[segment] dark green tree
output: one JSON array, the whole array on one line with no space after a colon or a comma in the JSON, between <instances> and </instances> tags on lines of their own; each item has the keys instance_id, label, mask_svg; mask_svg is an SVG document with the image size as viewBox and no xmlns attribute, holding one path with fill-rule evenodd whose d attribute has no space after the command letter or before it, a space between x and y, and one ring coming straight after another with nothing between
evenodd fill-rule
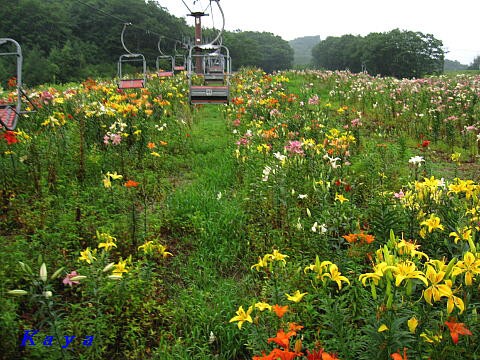
<instances>
[{"instance_id":1,"label":"dark green tree","mask_svg":"<svg viewBox=\"0 0 480 360\"><path fill-rule=\"evenodd\" d=\"M290 69L293 65L293 50L287 41L284 40L280 37L268 32L257 32L247 31L243 32L229 32L224 35L224 43L230 50L231 56L233 60L234 70L244 66L253 66L261 68L266 72L270 72L278 70Z\"/></svg>"},{"instance_id":2,"label":"dark green tree","mask_svg":"<svg viewBox=\"0 0 480 360\"><path fill-rule=\"evenodd\" d=\"M478 56L477 56L469 66L468 69L471 70L480 70L480 55Z\"/></svg>"},{"instance_id":3,"label":"dark green tree","mask_svg":"<svg viewBox=\"0 0 480 360\"><path fill-rule=\"evenodd\" d=\"M365 37L349 35L345 35L341 37L329 37L320 43L311 50L315 66L332 70L347 69L356 72L366 69L372 75L394 76L400 78L422 77L427 74L437 74L443 72L444 54L441 41L436 39L433 35L410 31L401 31L396 29L386 33L371 33Z\"/></svg>"},{"instance_id":4,"label":"dark green tree","mask_svg":"<svg viewBox=\"0 0 480 360\"><path fill-rule=\"evenodd\" d=\"M329 70L348 69L354 72L359 72L362 68L362 53L363 39L359 36L345 35L341 37L328 37L312 49L313 64L318 67L321 67Z\"/></svg>"},{"instance_id":5,"label":"dark green tree","mask_svg":"<svg viewBox=\"0 0 480 360\"><path fill-rule=\"evenodd\" d=\"M29 49L24 58L23 75L24 85L28 87L38 84L49 83L55 82L55 74L58 73L59 69L58 65L50 61L42 50L37 46L32 47L34 48Z\"/></svg>"}]
</instances>

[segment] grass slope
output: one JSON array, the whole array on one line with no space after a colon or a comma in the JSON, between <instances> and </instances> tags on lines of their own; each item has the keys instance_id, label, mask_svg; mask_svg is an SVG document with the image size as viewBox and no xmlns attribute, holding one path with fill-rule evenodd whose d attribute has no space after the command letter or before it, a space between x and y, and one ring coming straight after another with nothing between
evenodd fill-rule
<instances>
[{"instance_id":1,"label":"grass slope","mask_svg":"<svg viewBox=\"0 0 480 360\"><path fill-rule=\"evenodd\" d=\"M167 200L168 209L175 228L185 230L175 235L181 237L178 241L178 253L174 258L172 266L172 278L167 280L170 300L165 306L165 310L168 314L168 329L164 334L164 340L158 354L163 359L230 359L239 358L241 345L233 326L228 323L239 297L249 292L240 276L245 272L240 260L242 249L242 230L244 218L240 204L234 188L235 178L234 159L231 146L232 142L226 128L221 112L216 107L203 107L196 112L190 139L190 153L175 160L191 170L189 174L183 174L189 181L179 181L179 185Z\"/></svg>"}]
</instances>

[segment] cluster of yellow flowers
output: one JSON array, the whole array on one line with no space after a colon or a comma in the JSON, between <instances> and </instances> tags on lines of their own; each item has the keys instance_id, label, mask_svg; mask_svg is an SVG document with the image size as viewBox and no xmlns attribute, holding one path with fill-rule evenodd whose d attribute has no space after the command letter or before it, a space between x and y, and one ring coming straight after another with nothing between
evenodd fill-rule
<instances>
[{"instance_id":1,"label":"cluster of yellow flowers","mask_svg":"<svg viewBox=\"0 0 480 360\"><path fill-rule=\"evenodd\" d=\"M164 258L166 258L169 256L173 256L173 254L165 250L168 248L165 245L159 244L153 241L146 241L144 244L138 247L138 250L143 250L144 254L149 255L158 255Z\"/></svg>"},{"instance_id":2,"label":"cluster of yellow flowers","mask_svg":"<svg viewBox=\"0 0 480 360\"><path fill-rule=\"evenodd\" d=\"M401 204L407 209L415 213L421 227L419 233L420 237L424 239L436 230L445 231L445 226L441 223L441 219L436 212L440 209L447 207L461 216L462 222L455 231L449 233L449 237L453 237L455 243L461 240L468 242L473 241L475 231L480 231L480 227L478 226L480 205L480 186L471 180L464 180L457 178L450 184L443 179L436 179L432 176L408 185L408 189L400 200Z\"/></svg>"},{"instance_id":3,"label":"cluster of yellow flowers","mask_svg":"<svg viewBox=\"0 0 480 360\"><path fill-rule=\"evenodd\" d=\"M98 249L103 249L105 253L108 253L112 248L117 247L116 243L117 239L109 234L107 233L100 233L98 230L96 233L96 237L99 242L97 249L92 250L88 246L84 251L80 251L80 255L79 260L91 264L98 259L96 257ZM107 276L113 280L118 280L122 278L123 274L128 272L127 266L127 262L131 262L131 259L124 260L120 258L119 263L110 263L103 268L102 272L107 272L113 270L111 275Z\"/></svg>"},{"instance_id":4,"label":"cluster of yellow flowers","mask_svg":"<svg viewBox=\"0 0 480 360\"><path fill-rule=\"evenodd\" d=\"M389 244L377 250L372 272L360 275L359 279L365 287L369 281L372 291L372 296L376 299L376 286L385 288L387 300L387 309L392 306L393 298L392 283L398 288L403 287L407 296L413 295L414 285L423 285L422 291L424 300L431 305L435 302L440 302L444 297L447 301L447 314L451 314L456 306L461 314L466 309L461 297L455 295L464 290L461 284L455 285L462 274L465 286L472 286L476 276L480 275L480 255L474 248L464 254L461 260L454 258L447 263L445 259L430 259L425 253L418 251L419 245L396 238L392 232ZM422 264L423 259L427 260Z\"/></svg>"},{"instance_id":5,"label":"cluster of yellow flowers","mask_svg":"<svg viewBox=\"0 0 480 360\"><path fill-rule=\"evenodd\" d=\"M315 263L305 267L304 272L307 273L307 271L313 271L316 275L316 280L322 280L324 284L329 280L335 282L341 291L342 285L342 281L350 285L350 281L344 276L340 272L337 265L329 261L324 261L320 262L319 258L317 255Z\"/></svg>"},{"instance_id":6,"label":"cluster of yellow flowers","mask_svg":"<svg viewBox=\"0 0 480 360\"><path fill-rule=\"evenodd\" d=\"M316 274L315 278L322 281L326 287L328 281L335 282L341 291L342 282L349 284L351 283L346 277L341 275L341 273L338 269L337 265L329 261L325 261L321 262L317 255L315 263L304 268L304 273L312 271ZM243 323L246 322L254 323L251 314L254 309L263 312L266 310L274 312L278 318L282 318L285 313L289 311L288 305L282 306L277 304L271 305L264 301L260 301L251 306L245 311L241 305L235 314L238 314L229 321L232 322L237 322L238 327L241 329ZM282 269L286 264L286 260L289 256L281 253L276 249L271 253L266 254L262 257L259 257L259 261L250 268L258 271L263 270L270 273L274 271L274 264L278 264ZM302 292L298 289L292 293L285 293L285 299L293 303L300 303L309 292Z\"/></svg>"}]
</instances>

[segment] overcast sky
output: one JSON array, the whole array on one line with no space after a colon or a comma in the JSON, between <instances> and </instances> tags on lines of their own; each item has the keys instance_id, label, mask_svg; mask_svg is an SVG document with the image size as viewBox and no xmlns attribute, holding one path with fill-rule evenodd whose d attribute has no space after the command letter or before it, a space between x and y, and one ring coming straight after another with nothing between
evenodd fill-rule
<instances>
[{"instance_id":1,"label":"overcast sky","mask_svg":"<svg viewBox=\"0 0 480 360\"><path fill-rule=\"evenodd\" d=\"M322 40L329 36L340 36L345 34L366 35L371 32L386 32L394 29L419 31L425 34L432 34L438 39L443 41L447 59L457 60L464 64L470 64L476 56L480 54L480 0L327 0L219 0L225 15L227 30L260 31L272 32L288 41L303 36L320 35ZM170 13L178 17L184 17L189 12L181 0L156 0L160 5L167 8ZM194 0L183 0L193 11L208 8L209 0L198 0L194 5ZM216 27L220 22L219 14L214 4L214 15ZM211 18L203 18L204 26L211 27ZM193 25L192 17L187 17L187 24Z\"/></svg>"}]
</instances>

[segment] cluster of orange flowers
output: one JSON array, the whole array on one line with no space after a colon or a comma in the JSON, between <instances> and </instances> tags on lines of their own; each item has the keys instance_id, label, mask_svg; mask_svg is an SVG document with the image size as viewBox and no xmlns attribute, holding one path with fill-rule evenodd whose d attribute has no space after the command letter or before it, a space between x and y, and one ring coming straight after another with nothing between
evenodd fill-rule
<instances>
[{"instance_id":1,"label":"cluster of orange flowers","mask_svg":"<svg viewBox=\"0 0 480 360\"><path fill-rule=\"evenodd\" d=\"M366 234L362 231L359 233L353 233L346 235L342 236L345 240L351 244L357 243L362 244L368 244L372 243L375 239L373 235Z\"/></svg>"},{"instance_id":2,"label":"cluster of orange flowers","mask_svg":"<svg viewBox=\"0 0 480 360\"><path fill-rule=\"evenodd\" d=\"M129 181L125 182L124 186L128 188L137 187L138 187L139 184L140 183L133 180L127 180Z\"/></svg>"},{"instance_id":3,"label":"cluster of orange flowers","mask_svg":"<svg viewBox=\"0 0 480 360\"><path fill-rule=\"evenodd\" d=\"M268 338L267 342L276 344L281 348L274 348L268 355L263 351L261 356L254 356L252 360L289 360L303 356L302 349L302 339L297 339L292 349L290 351L290 341L292 337L297 335L297 332L301 330L303 326L292 323L288 323L288 333L281 329L278 331L275 337ZM312 354L308 349L306 354L307 360L339 360L335 354L327 354L323 349L313 350Z\"/></svg>"}]
</instances>

